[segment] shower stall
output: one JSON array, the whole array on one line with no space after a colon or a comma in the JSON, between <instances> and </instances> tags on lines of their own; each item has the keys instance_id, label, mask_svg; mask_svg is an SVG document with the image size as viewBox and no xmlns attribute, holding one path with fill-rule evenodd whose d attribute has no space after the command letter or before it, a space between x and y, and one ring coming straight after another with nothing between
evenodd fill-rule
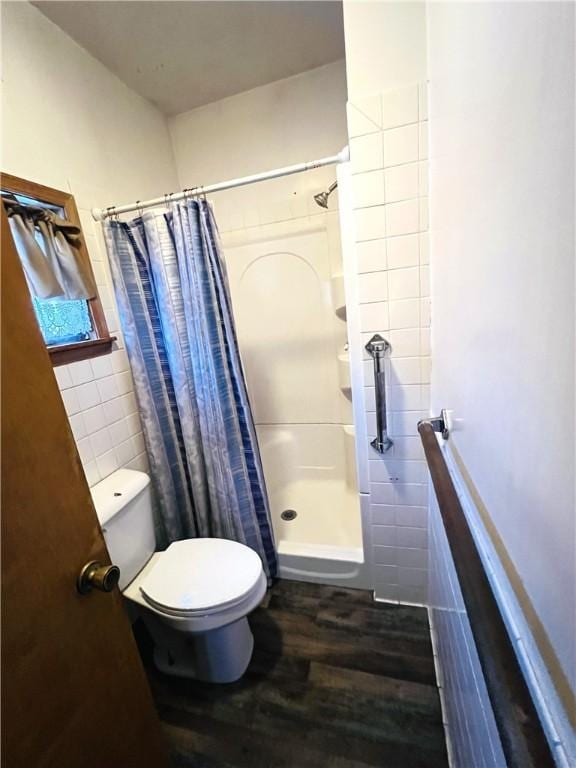
<instances>
[{"instance_id":1,"label":"shower stall","mask_svg":"<svg viewBox=\"0 0 576 768\"><path fill-rule=\"evenodd\" d=\"M361 366L349 346L347 296L353 288L354 271L344 267L342 242L347 235L339 217L335 182L314 197L318 214L223 234L223 248L229 278L238 339L262 457L282 577L360 587L367 584L365 569L358 477L352 378ZM348 162L338 167L339 194L347 186Z\"/></svg>"}]
</instances>

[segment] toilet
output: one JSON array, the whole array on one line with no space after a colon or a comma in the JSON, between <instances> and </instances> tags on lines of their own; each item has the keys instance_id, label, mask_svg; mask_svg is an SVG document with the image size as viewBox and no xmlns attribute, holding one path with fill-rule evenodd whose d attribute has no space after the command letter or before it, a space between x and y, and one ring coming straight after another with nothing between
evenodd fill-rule
<instances>
[{"instance_id":1,"label":"toilet","mask_svg":"<svg viewBox=\"0 0 576 768\"><path fill-rule=\"evenodd\" d=\"M241 677L250 662L254 641L247 619L248 614L257 607L265 595L267 583L260 558L252 549L238 542L215 538L190 539L174 542L163 552L155 552L152 488L148 474L122 468L91 488L92 497L112 562L120 568L119 586L128 603L129 613L142 618L154 641L154 662L160 670L168 674L217 683L233 682Z\"/></svg>"}]
</instances>

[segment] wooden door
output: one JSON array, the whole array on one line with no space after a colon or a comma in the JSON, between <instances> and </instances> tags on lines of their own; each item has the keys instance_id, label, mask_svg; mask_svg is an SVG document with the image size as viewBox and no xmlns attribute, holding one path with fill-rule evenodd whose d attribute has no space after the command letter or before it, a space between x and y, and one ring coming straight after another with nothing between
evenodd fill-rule
<instances>
[{"instance_id":1,"label":"wooden door","mask_svg":"<svg viewBox=\"0 0 576 768\"><path fill-rule=\"evenodd\" d=\"M159 723L118 589L110 593L94 591L82 596L76 591L76 578L82 566L90 560L110 562L47 352L37 326L20 263L2 209L2 396L2 765L8 768L159 768L166 765Z\"/></svg>"}]
</instances>

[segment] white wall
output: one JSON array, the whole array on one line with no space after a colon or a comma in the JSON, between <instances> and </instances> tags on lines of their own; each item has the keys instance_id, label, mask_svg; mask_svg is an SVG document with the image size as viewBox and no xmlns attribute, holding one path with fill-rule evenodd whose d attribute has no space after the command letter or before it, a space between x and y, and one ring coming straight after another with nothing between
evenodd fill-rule
<instances>
[{"instance_id":1,"label":"white wall","mask_svg":"<svg viewBox=\"0 0 576 768\"><path fill-rule=\"evenodd\" d=\"M377 0L343 0L348 96L352 103L381 91L426 80L426 8L424 2Z\"/></svg>"},{"instance_id":2,"label":"white wall","mask_svg":"<svg viewBox=\"0 0 576 768\"><path fill-rule=\"evenodd\" d=\"M132 380L122 342L100 226L92 222L89 209L151 197L175 189L177 184L169 135L163 116L151 105L128 88L28 3L3 3L2 10L3 83L2 88L2 169L10 174L74 193L110 331L120 339L111 355L54 369L90 485L121 466L146 467L146 461L140 422L133 393Z\"/></svg>"},{"instance_id":3,"label":"white wall","mask_svg":"<svg viewBox=\"0 0 576 768\"><path fill-rule=\"evenodd\" d=\"M431 145L431 243L433 322L432 408L436 411L443 407L453 410L454 426L449 445L464 467L518 597L558 687L566 694L564 675L576 686L575 626L574 363L574 5L566 3L431 3L428 8Z\"/></svg>"},{"instance_id":4,"label":"white wall","mask_svg":"<svg viewBox=\"0 0 576 768\"><path fill-rule=\"evenodd\" d=\"M338 153L347 143L346 122L346 78L344 61L339 61L187 112L170 119L170 126L180 183L183 188L212 183L269 170ZM321 212L312 199L313 195L335 179L335 169L330 167L277 180L269 181L213 195L221 230L238 229Z\"/></svg>"},{"instance_id":5,"label":"white wall","mask_svg":"<svg viewBox=\"0 0 576 768\"><path fill-rule=\"evenodd\" d=\"M427 126L425 7L423 3L357 2L344 0L344 18L347 72L349 91L348 116L352 171L352 182L361 337L363 347L375 332L384 336L392 346L387 368L389 433L395 445L382 456L366 444L358 447L366 452L369 478L363 490L363 509L367 508L366 553L371 565L375 598L383 600L416 603L427 603L427 512L428 494L426 470L416 422L428 413L430 364L429 317ZM375 436L375 405L373 363L366 353L364 365L365 416L369 440Z\"/></svg>"}]
</instances>

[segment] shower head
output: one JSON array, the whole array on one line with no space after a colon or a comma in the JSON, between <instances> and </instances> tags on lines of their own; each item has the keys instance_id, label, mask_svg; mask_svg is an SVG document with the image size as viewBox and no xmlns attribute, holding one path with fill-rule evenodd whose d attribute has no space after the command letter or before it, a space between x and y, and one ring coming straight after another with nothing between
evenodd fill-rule
<instances>
[{"instance_id":1,"label":"shower head","mask_svg":"<svg viewBox=\"0 0 576 768\"><path fill-rule=\"evenodd\" d=\"M337 187L337 182L333 182L329 187L328 190L322 192L315 195L314 199L318 206L328 209L328 200L329 196Z\"/></svg>"}]
</instances>

